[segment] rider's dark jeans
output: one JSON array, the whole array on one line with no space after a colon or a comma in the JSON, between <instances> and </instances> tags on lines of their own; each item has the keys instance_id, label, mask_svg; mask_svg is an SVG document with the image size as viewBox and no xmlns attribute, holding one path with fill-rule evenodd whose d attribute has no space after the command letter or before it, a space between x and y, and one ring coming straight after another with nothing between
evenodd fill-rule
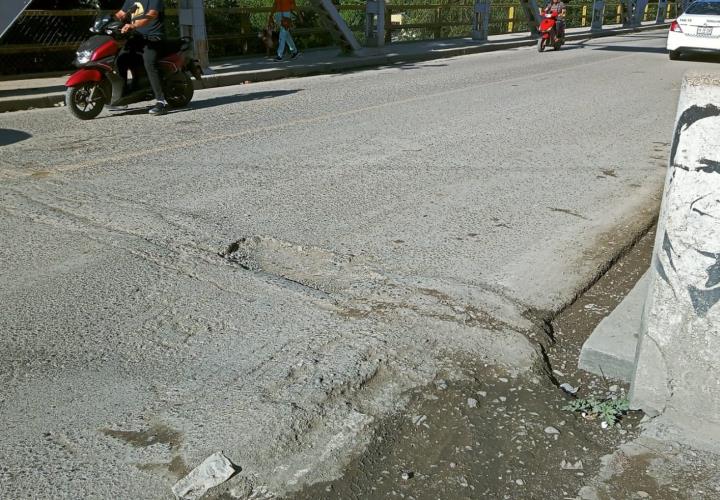
<instances>
[{"instance_id":1,"label":"rider's dark jeans","mask_svg":"<svg viewBox=\"0 0 720 500\"><path fill-rule=\"evenodd\" d=\"M158 50L159 40L148 40L144 38L136 37L128 41L122 50L117 60L118 68L120 75L127 85L127 79L128 69L131 69L140 52L142 52L142 60L151 86L156 100L163 100L164 98L158 64Z\"/></svg>"},{"instance_id":2,"label":"rider's dark jeans","mask_svg":"<svg viewBox=\"0 0 720 500\"><path fill-rule=\"evenodd\" d=\"M565 33L565 22L563 19L558 19L556 22L557 37L563 37Z\"/></svg>"}]
</instances>

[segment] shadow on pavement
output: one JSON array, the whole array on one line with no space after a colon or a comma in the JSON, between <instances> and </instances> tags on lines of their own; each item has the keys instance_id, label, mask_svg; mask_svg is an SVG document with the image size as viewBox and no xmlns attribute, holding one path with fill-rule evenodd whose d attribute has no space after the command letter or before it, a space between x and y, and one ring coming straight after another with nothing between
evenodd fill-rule
<instances>
[{"instance_id":1,"label":"shadow on pavement","mask_svg":"<svg viewBox=\"0 0 720 500\"><path fill-rule=\"evenodd\" d=\"M0 129L0 146L4 146L16 143L30 138L33 136L30 134L22 131L11 129Z\"/></svg>"},{"instance_id":2,"label":"shadow on pavement","mask_svg":"<svg viewBox=\"0 0 720 500\"><path fill-rule=\"evenodd\" d=\"M681 53L680 60L691 61L695 62L716 63L720 63L720 54L689 53Z\"/></svg>"},{"instance_id":3,"label":"shadow on pavement","mask_svg":"<svg viewBox=\"0 0 720 500\"><path fill-rule=\"evenodd\" d=\"M191 102L188 107L191 109L202 109L236 103L243 102L260 100L291 95L301 91L302 89L294 89L292 90L277 90L256 92L244 94L239 94L217 97L195 102Z\"/></svg>"},{"instance_id":4,"label":"shadow on pavement","mask_svg":"<svg viewBox=\"0 0 720 500\"><path fill-rule=\"evenodd\" d=\"M283 90L265 91L243 94L238 94L207 99L200 101L192 101L186 108L168 108L168 114L173 114L195 110L203 109L235 103L260 100L294 94L304 89L295 89L291 90ZM149 101L145 106L135 108L131 108L125 111L111 113L100 118L104 118L146 114L152 105Z\"/></svg>"},{"instance_id":5,"label":"shadow on pavement","mask_svg":"<svg viewBox=\"0 0 720 500\"><path fill-rule=\"evenodd\" d=\"M627 52L650 53L667 54L667 51L665 47L652 47L611 45L605 46L599 46L593 47L593 50L609 51L620 52Z\"/></svg>"},{"instance_id":6,"label":"shadow on pavement","mask_svg":"<svg viewBox=\"0 0 720 500\"><path fill-rule=\"evenodd\" d=\"M388 70L388 69L413 70L432 68L438 68L447 67L449 64L439 63L432 63L430 59L423 61L418 61L414 62L400 61L378 66L372 66L353 68L325 75L331 78L336 78L346 76L350 74L365 72Z\"/></svg>"},{"instance_id":7,"label":"shadow on pavement","mask_svg":"<svg viewBox=\"0 0 720 500\"><path fill-rule=\"evenodd\" d=\"M583 48L583 46L579 44L567 44L562 46L558 51L554 50L552 46L550 47L546 47L544 52L549 53L561 52L565 52L571 50L575 50Z\"/></svg>"}]
</instances>

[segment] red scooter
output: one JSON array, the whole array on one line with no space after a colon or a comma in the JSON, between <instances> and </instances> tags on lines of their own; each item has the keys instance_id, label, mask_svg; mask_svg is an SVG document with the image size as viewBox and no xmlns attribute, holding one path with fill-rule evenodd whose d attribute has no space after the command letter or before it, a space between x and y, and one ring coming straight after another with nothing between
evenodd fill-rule
<instances>
[{"instance_id":1,"label":"red scooter","mask_svg":"<svg viewBox=\"0 0 720 500\"><path fill-rule=\"evenodd\" d=\"M558 12L551 12L549 13L544 13L538 29L540 34L537 47L539 52L543 52L547 46L552 46L555 50L559 50L564 43L564 33L557 33L557 24Z\"/></svg>"},{"instance_id":2,"label":"red scooter","mask_svg":"<svg viewBox=\"0 0 720 500\"><path fill-rule=\"evenodd\" d=\"M124 41L128 39L127 35L121 33L123 23L108 15L97 17L90 31L96 34L81 44L76 53L75 66L81 68L70 76L66 83L65 103L72 114L78 118L85 120L97 117L105 105L121 106L153 99L153 93L140 56L130 62L130 71L132 75L131 91L126 91L123 79L118 75L117 58ZM200 81L202 72L198 61L192 58L192 40L186 37L179 40L162 41L159 63L161 82L166 100L171 107L182 107L187 105L193 97L194 89L190 75Z\"/></svg>"}]
</instances>

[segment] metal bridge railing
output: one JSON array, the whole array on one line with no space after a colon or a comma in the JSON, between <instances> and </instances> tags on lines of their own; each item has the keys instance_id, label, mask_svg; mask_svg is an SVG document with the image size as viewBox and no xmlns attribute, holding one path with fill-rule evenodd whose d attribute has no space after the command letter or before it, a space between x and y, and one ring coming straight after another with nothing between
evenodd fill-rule
<instances>
[{"instance_id":1,"label":"metal bridge railing","mask_svg":"<svg viewBox=\"0 0 720 500\"><path fill-rule=\"evenodd\" d=\"M6 75L69 70L75 51L80 42L89 36L88 30L98 12L94 10L28 10L22 15L0 42L0 74ZM436 39L469 36L472 28L473 4L471 0L463 0L459 3L448 0L393 0L385 6L385 42ZM243 7L205 8L210 58L216 58L266 53L257 35L266 24L271 8L271 1L267 0L267 7ZM504 0L500 3L491 3L489 22L489 35L528 32L528 24L519 2ZM331 45L332 41L326 30L319 26L317 12L301 3L299 9L302 15L297 21L293 33L301 49ZM365 4L364 0L345 0L343 4L337 6L340 13L360 41L364 43ZM567 27L589 27L592 19L592 2L587 0L568 2ZM623 4L618 0L605 3L604 24L618 24L622 22ZM171 7L165 12L168 36L179 36L176 2L169 0L165 3ZM658 5L656 1L645 8L644 19L649 21L655 18ZM668 2L666 18L674 18L677 12L675 2Z\"/></svg>"}]
</instances>

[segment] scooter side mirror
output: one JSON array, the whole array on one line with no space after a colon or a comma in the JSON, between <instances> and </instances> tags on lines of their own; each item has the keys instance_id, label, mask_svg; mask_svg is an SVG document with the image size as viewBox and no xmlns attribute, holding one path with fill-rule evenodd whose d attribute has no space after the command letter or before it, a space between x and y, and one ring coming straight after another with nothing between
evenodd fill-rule
<instances>
[{"instance_id":1,"label":"scooter side mirror","mask_svg":"<svg viewBox=\"0 0 720 500\"><path fill-rule=\"evenodd\" d=\"M112 21L105 26L105 30L104 30L106 34L111 35L116 32L117 32L121 29L122 25L122 23L118 21Z\"/></svg>"},{"instance_id":2,"label":"scooter side mirror","mask_svg":"<svg viewBox=\"0 0 720 500\"><path fill-rule=\"evenodd\" d=\"M105 30L108 24L112 21L113 17L110 15L103 15L97 17L94 22L92 27L89 30L94 33L100 33Z\"/></svg>"}]
</instances>

